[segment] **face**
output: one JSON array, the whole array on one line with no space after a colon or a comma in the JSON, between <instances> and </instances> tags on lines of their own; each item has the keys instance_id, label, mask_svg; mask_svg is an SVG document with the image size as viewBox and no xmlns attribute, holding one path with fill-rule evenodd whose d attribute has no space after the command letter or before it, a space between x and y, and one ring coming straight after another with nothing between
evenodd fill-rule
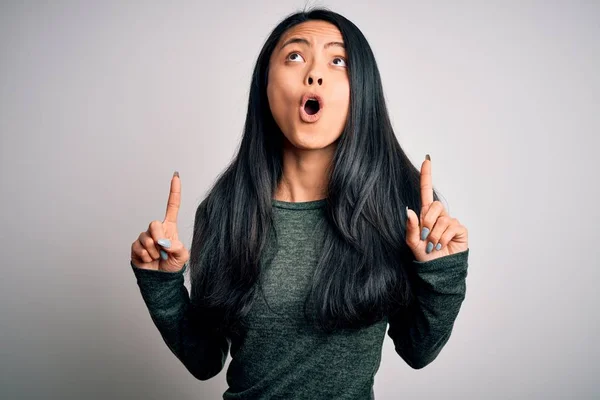
<instances>
[{"instance_id":1,"label":"face","mask_svg":"<svg viewBox=\"0 0 600 400\"><path fill-rule=\"evenodd\" d=\"M346 55L342 35L336 26L324 21L309 21L297 25L285 32L276 46L270 58L267 91L270 108L275 121L283 133L289 144L301 149L322 149L334 143L342 133L349 110L350 87L346 61ZM319 96L319 105L314 101L302 102L308 97Z\"/></svg>"}]
</instances>

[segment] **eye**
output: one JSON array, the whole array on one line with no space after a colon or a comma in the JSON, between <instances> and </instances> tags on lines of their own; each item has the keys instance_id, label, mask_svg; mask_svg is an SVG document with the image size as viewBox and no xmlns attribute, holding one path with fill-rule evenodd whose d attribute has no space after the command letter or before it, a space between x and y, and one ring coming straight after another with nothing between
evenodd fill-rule
<instances>
[{"instance_id":1,"label":"eye","mask_svg":"<svg viewBox=\"0 0 600 400\"><path fill-rule=\"evenodd\" d=\"M290 61L295 61L302 60L302 61L304 60L300 54L296 52L293 52L289 54L286 59ZM296 59L291 59L292 56L295 56L293 55L298 56L294 58Z\"/></svg>"},{"instance_id":2,"label":"eye","mask_svg":"<svg viewBox=\"0 0 600 400\"><path fill-rule=\"evenodd\" d=\"M334 62L335 65L345 67L347 66L346 61L343 57L336 57L335 56L334 61L337 60L341 60L343 64L341 64L337 63L337 64Z\"/></svg>"}]
</instances>

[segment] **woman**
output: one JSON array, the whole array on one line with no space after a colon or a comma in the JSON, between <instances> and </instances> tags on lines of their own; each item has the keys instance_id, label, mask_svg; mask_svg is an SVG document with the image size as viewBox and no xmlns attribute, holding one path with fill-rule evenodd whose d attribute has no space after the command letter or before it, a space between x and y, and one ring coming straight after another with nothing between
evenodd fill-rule
<instances>
[{"instance_id":1,"label":"woman","mask_svg":"<svg viewBox=\"0 0 600 400\"><path fill-rule=\"evenodd\" d=\"M197 379L206 380L220 373L230 350L232 358L227 374L228 387L224 399L268 399L373 398L373 386L387 325L397 353L413 368L421 368L433 361L447 342L466 292L468 246L466 228L449 216L431 186L431 159L427 156L418 172L397 142L386 109L380 77L372 51L361 31L345 17L327 10L315 9L290 15L273 30L258 57L252 80L245 128L239 152L197 208L191 254L178 239L176 226L182 186L177 172L173 175L165 220L153 221L132 245L131 264L148 310L167 345ZM183 274L189 264L192 293L185 288Z\"/></svg>"}]
</instances>

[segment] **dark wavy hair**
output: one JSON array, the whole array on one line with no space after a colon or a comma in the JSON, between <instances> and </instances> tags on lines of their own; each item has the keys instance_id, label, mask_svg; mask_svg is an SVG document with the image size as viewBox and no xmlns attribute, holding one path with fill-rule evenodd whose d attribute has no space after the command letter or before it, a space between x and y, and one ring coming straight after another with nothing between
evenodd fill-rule
<instances>
[{"instance_id":1,"label":"dark wavy hair","mask_svg":"<svg viewBox=\"0 0 600 400\"><path fill-rule=\"evenodd\" d=\"M244 131L237 155L219 176L197 208L190 256L191 300L192 308L204 326L208 324L225 333L241 333L244 327L243 320L252 305L260 279L262 258L273 227L272 199L282 176L282 156L283 134L272 117L266 93L270 57L282 34L295 25L312 20L321 20L334 24L341 32L346 48L350 90L350 108L345 127L338 141L328 179L325 233L322 252L313 277L312 285L305 302L304 313L309 323L313 315L315 328L328 332L337 329L356 329L378 322L393 309L409 304L412 296L408 272L413 256L405 241L406 205L420 214L420 173L412 164L398 143L388 115L380 76L372 50L362 32L350 21L339 14L323 8L314 8L289 15L275 27L267 39L259 55L253 72ZM307 312L309 302L315 306L311 313Z\"/></svg>"}]
</instances>

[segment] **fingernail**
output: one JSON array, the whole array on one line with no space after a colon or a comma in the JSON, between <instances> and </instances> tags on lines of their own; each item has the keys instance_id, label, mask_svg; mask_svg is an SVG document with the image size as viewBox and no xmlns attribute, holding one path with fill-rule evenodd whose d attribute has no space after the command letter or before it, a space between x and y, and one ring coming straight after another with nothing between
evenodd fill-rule
<instances>
[{"instance_id":1,"label":"fingernail","mask_svg":"<svg viewBox=\"0 0 600 400\"><path fill-rule=\"evenodd\" d=\"M160 254L162 259L165 260L169 259L168 258L168 254L163 250L160 250Z\"/></svg>"},{"instance_id":2,"label":"fingernail","mask_svg":"<svg viewBox=\"0 0 600 400\"><path fill-rule=\"evenodd\" d=\"M421 236L421 240L425 240L427 237L430 231L427 227L423 227L422 229Z\"/></svg>"},{"instance_id":3,"label":"fingernail","mask_svg":"<svg viewBox=\"0 0 600 400\"><path fill-rule=\"evenodd\" d=\"M178 171L174 171L173 177L174 176L179 177L179 172Z\"/></svg>"},{"instance_id":4,"label":"fingernail","mask_svg":"<svg viewBox=\"0 0 600 400\"><path fill-rule=\"evenodd\" d=\"M426 253L430 254L429 253L433 250L433 244L432 242L428 242L426 249Z\"/></svg>"},{"instance_id":5,"label":"fingernail","mask_svg":"<svg viewBox=\"0 0 600 400\"><path fill-rule=\"evenodd\" d=\"M428 154L426 154L426 160L431 160L430 155Z\"/></svg>"},{"instance_id":6,"label":"fingernail","mask_svg":"<svg viewBox=\"0 0 600 400\"><path fill-rule=\"evenodd\" d=\"M163 247L168 248L172 247L171 246L171 241L168 239L160 239L156 242Z\"/></svg>"},{"instance_id":7,"label":"fingernail","mask_svg":"<svg viewBox=\"0 0 600 400\"><path fill-rule=\"evenodd\" d=\"M436 246L436 250L440 250L442 246L441 243L438 243Z\"/></svg>"}]
</instances>

